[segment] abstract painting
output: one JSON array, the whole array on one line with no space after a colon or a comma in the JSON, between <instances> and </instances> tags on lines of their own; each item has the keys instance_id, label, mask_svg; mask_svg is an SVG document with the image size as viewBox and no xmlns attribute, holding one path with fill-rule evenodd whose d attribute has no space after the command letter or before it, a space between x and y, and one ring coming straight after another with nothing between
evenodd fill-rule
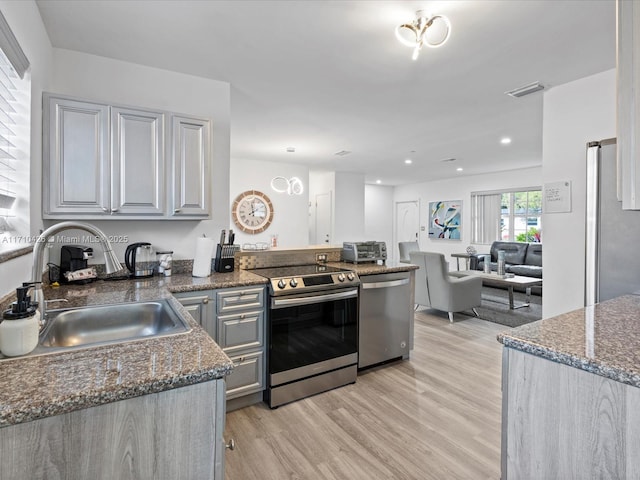
<instances>
[{"instance_id":1,"label":"abstract painting","mask_svg":"<svg viewBox=\"0 0 640 480\"><path fill-rule=\"evenodd\" d=\"M429 238L438 239L442 239L461 240L461 211L462 201L443 201L429 202L429 228L428 232Z\"/></svg>"}]
</instances>

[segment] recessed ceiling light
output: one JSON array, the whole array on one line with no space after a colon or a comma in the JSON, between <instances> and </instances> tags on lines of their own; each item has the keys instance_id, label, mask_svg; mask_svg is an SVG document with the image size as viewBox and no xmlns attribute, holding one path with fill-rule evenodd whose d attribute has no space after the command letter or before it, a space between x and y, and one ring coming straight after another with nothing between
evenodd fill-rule
<instances>
[{"instance_id":1,"label":"recessed ceiling light","mask_svg":"<svg viewBox=\"0 0 640 480\"><path fill-rule=\"evenodd\" d=\"M500 140L500 143L506 145L511 143L511 138L505 137Z\"/></svg>"},{"instance_id":2,"label":"recessed ceiling light","mask_svg":"<svg viewBox=\"0 0 640 480\"><path fill-rule=\"evenodd\" d=\"M406 164L412 164L412 160L410 159L405 159L404 162Z\"/></svg>"},{"instance_id":3,"label":"recessed ceiling light","mask_svg":"<svg viewBox=\"0 0 640 480\"><path fill-rule=\"evenodd\" d=\"M459 172L463 171L463 168L462 167L459 167L455 170Z\"/></svg>"},{"instance_id":4,"label":"recessed ceiling light","mask_svg":"<svg viewBox=\"0 0 640 480\"><path fill-rule=\"evenodd\" d=\"M376 179L376 184L381 184L382 183L380 179L378 179L377 181Z\"/></svg>"},{"instance_id":5,"label":"recessed ceiling light","mask_svg":"<svg viewBox=\"0 0 640 480\"><path fill-rule=\"evenodd\" d=\"M295 151L295 147L287 147L286 150L286 152L290 153L294 153Z\"/></svg>"}]
</instances>

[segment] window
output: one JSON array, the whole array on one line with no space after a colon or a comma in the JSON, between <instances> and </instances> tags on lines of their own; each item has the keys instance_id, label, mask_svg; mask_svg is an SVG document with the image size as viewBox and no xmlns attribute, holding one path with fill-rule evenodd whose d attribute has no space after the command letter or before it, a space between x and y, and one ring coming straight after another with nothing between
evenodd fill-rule
<instances>
[{"instance_id":1,"label":"window","mask_svg":"<svg viewBox=\"0 0 640 480\"><path fill-rule=\"evenodd\" d=\"M542 192L540 187L518 189L511 191L475 192L471 194L472 214L472 243L489 244L496 240L528 242L541 242L542 225L541 221L542 211Z\"/></svg>"},{"instance_id":2,"label":"window","mask_svg":"<svg viewBox=\"0 0 640 480\"><path fill-rule=\"evenodd\" d=\"M29 63L19 46L4 17L0 12L0 252L22 248L30 244L29 233L30 214L29 203L30 164L30 76L26 73Z\"/></svg>"}]
</instances>

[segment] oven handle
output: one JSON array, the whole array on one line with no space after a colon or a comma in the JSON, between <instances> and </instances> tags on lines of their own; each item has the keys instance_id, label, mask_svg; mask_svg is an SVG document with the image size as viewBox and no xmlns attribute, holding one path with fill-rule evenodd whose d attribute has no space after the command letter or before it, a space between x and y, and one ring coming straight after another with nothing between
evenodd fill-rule
<instances>
[{"instance_id":1,"label":"oven handle","mask_svg":"<svg viewBox=\"0 0 640 480\"><path fill-rule=\"evenodd\" d=\"M375 289L393 287L409 284L410 280L408 279L401 279L397 280L378 282L362 282L361 286L364 289Z\"/></svg>"},{"instance_id":2,"label":"oven handle","mask_svg":"<svg viewBox=\"0 0 640 480\"><path fill-rule=\"evenodd\" d=\"M311 304L320 303L335 300L358 297L358 289L351 289L351 290L334 293L323 294L311 296L291 298L272 298L272 309L276 309L281 308Z\"/></svg>"}]
</instances>

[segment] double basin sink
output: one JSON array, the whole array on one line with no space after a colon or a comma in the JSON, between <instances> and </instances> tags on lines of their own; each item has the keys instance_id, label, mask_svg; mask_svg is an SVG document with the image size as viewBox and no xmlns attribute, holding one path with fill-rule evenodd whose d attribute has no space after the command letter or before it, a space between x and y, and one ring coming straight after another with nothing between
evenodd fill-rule
<instances>
[{"instance_id":1,"label":"double basin sink","mask_svg":"<svg viewBox=\"0 0 640 480\"><path fill-rule=\"evenodd\" d=\"M166 299L152 301L84 307L48 311L47 323L40 335L39 344L31 355L40 355L104 345L115 344L155 337L168 336L187 332L192 329L188 324L174 309Z\"/></svg>"}]
</instances>

